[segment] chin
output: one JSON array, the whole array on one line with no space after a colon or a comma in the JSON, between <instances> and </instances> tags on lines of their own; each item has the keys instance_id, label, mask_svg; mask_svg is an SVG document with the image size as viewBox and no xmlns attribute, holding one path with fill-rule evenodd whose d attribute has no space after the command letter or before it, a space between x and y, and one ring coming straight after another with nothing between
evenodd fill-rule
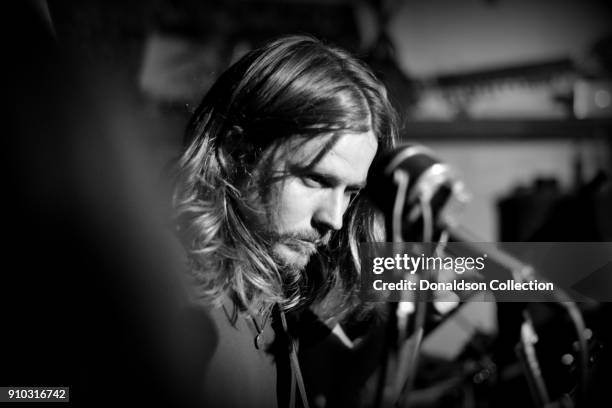
<instances>
[{"instance_id":1,"label":"chin","mask_svg":"<svg viewBox=\"0 0 612 408\"><path fill-rule=\"evenodd\" d=\"M275 258L282 268L287 268L293 270L304 270L308 263L311 257L311 254L302 252L295 249L282 244L277 244L273 249L273 254Z\"/></svg>"}]
</instances>

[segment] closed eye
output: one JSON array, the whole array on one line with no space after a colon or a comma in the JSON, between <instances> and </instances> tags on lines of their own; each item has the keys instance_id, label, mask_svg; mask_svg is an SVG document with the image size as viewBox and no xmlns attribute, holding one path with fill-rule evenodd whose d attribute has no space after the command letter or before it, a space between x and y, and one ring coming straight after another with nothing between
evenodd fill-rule
<instances>
[{"instance_id":1,"label":"closed eye","mask_svg":"<svg viewBox=\"0 0 612 408\"><path fill-rule=\"evenodd\" d=\"M324 174L312 172L313 173L303 173L298 176L304 185L310 188L335 188L344 184L344 182L333 175ZM349 196L352 201L360 192L365 185L365 181L360 183L352 184L347 185L344 191L345 195Z\"/></svg>"},{"instance_id":2,"label":"closed eye","mask_svg":"<svg viewBox=\"0 0 612 408\"><path fill-rule=\"evenodd\" d=\"M328 179L323 176L315 174L309 174L301 176L302 182L307 186L313 188L325 188L332 187L332 183Z\"/></svg>"}]
</instances>

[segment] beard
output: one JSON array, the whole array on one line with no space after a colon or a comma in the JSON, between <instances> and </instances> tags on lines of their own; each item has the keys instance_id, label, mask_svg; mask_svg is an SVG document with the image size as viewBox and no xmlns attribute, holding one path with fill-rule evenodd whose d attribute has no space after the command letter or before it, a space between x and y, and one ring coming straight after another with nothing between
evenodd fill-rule
<instances>
[{"instance_id":1,"label":"beard","mask_svg":"<svg viewBox=\"0 0 612 408\"><path fill-rule=\"evenodd\" d=\"M266 241L268 246L269 252L281 271L290 274L300 273L305 270L312 257L319 253L319 250L327 246L331 236L331 231L322 236L318 233L313 231L297 231L288 233L280 233L268 232L266 235Z\"/></svg>"},{"instance_id":2,"label":"beard","mask_svg":"<svg viewBox=\"0 0 612 408\"><path fill-rule=\"evenodd\" d=\"M274 234L269 244L269 251L281 274L284 294L289 298L299 293L301 306L312 303L317 297L319 292L325 290L327 258L326 252L331 236L331 230L323 236L315 232L302 231L282 234Z\"/></svg>"}]
</instances>

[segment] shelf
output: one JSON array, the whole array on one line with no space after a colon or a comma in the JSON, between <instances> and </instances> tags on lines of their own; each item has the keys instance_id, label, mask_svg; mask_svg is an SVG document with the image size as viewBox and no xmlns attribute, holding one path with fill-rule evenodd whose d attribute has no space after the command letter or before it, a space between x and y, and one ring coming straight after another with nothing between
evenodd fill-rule
<instances>
[{"instance_id":1,"label":"shelf","mask_svg":"<svg viewBox=\"0 0 612 408\"><path fill-rule=\"evenodd\" d=\"M480 140L519 139L590 138L610 137L612 133L612 119L556 120L473 120L443 121L418 121L408 122L401 128L401 141L430 140L455 140L476 139Z\"/></svg>"}]
</instances>

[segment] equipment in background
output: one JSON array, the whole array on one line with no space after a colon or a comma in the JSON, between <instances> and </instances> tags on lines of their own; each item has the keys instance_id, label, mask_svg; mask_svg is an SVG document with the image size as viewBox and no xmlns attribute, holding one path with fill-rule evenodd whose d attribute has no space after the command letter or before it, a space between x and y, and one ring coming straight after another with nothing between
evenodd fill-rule
<instances>
[{"instance_id":1,"label":"equipment in background","mask_svg":"<svg viewBox=\"0 0 612 408\"><path fill-rule=\"evenodd\" d=\"M576 304L563 294L557 296L552 316L563 323L565 337L574 348L574 354L565 353L559 357L571 372L569 384L558 385L546 380L544 374L550 372L550 367L543 367L540 362L539 325L552 321L539 314L533 315L531 309L524 304L512 304L505 318L500 314L499 325L504 327L506 319L515 323L510 328L513 344L504 344L515 357L504 360L498 358L502 353L489 347L475 335L462 357L469 361L458 362L456 369L445 371L453 373L454 379L433 377L447 384L437 389L429 383L425 390L417 379L427 377L429 373L423 371L431 361L421 360L421 346L424 338L435 325L432 321L442 322L439 316L431 318L434 312L425 299L426 294L418 292L413 308L407 313L402 314L402 302L390 306L390 315L397 318L388 320L390 327L387 331L396 335L389 336L378 383L375 406L390 403L401 407L416 404L420 406L438 406L436 402L452 391L465 387L475 392L474 383L478 383L480 395L489 395L484 400L505 404L498 391L504 390L504 382L520 378L529 392L517 393L522 403L530 403L539 408L556 403L573 406L586 400L589 351L593 353L593 346L587 342L589 336L581 313ZM461 182L456 179L451 169L434 156L430 150L422 146L408 145L382 155L370 171L366 194L384 212L389 242L437 242L440 246L434 251L444 251L445 242L450 239L465 241L466 233L456 225L452 215L458 204L464 203L466 196ZM529 281L534 277L532 270L518 259L500 250L495 259L511 273ZM450 313L446 319L458 319L459 313ZM518 400L509 395L505 402ZM385 386L389 383L394 384L389 391ZM385 378L388 372L396 378ZM559 337L556 344L564 344Z\"/></svg>"}]
</instances>

